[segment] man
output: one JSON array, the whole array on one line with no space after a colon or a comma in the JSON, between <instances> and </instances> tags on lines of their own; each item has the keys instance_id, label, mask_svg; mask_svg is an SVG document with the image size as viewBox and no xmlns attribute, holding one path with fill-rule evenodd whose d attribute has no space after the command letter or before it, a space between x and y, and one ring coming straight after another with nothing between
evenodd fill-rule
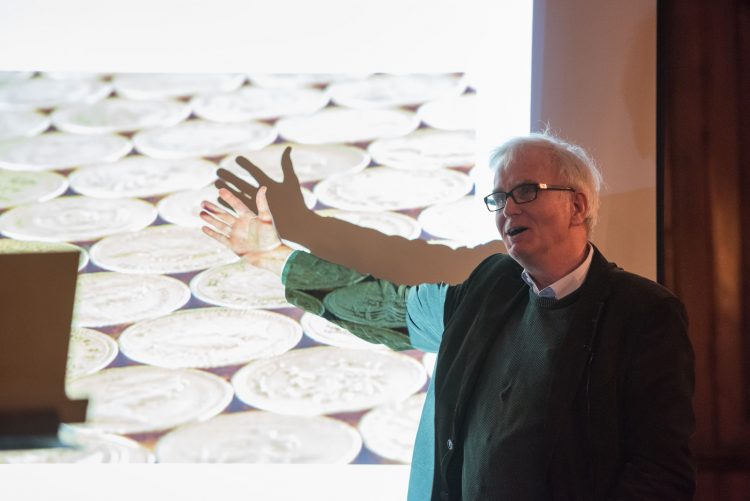
<instances>
[{"instance_id":1,"label":"man","mask_svg":"<svg viewBox=\"0 0 750 501\"><path fill-rule=\"evenodd\" d=\"M669 291L650 281L615 268L588 240L598 212L599 172L583 150L546 134L513 139L496 150L491 163L495 171L495 191L485 198L509 255L495 254L483 260L461 285L423 284L406 289L380 280L372 290L378 301L405 304L405 329L378 334L378 340L398 349L406 340L411 346L438 353L436 371L429 388L415 447L409 493L409 499L523 500L572 499L691 499L694 489L694 475L688 443L694 427L691 399L693 388L693 358L683 305ZM207 234L231 246L233 231L249 212L223 183L222 196L241 212L238 220L213 205L206 205ZM292 253L281 269L287 289L294 289L295 277L320 265L321 260L303 253ZM261 220L271 222L263 187L256 195ZM257 167L244 165L261 182L267 181ZM351 332L368 337L367 329L352 325ZM327 318L337 321L335 312L323 311ZM258 253L250 250L246 258L256 260ZM234 239L243 241L244 229Z\"/></svg>"}]
</instances>

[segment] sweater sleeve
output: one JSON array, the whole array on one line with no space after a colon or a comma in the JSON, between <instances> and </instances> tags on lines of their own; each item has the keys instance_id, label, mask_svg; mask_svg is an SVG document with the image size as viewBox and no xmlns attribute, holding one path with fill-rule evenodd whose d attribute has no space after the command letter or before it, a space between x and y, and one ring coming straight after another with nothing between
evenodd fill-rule
<instances>
[{"instance_id":1,"label":"sweater sleeve","mask_svg":"<svg viewBox=\"0 0 750 501\"><path fill-rule=\"evenodd\" d=\"M438 351L443 331L443 315L446 296L449 286L445 284L422 284L410 288L407 300L407 323L410 340L414 347L423 351L436 353Z\"/></svg>"}]
</instances>

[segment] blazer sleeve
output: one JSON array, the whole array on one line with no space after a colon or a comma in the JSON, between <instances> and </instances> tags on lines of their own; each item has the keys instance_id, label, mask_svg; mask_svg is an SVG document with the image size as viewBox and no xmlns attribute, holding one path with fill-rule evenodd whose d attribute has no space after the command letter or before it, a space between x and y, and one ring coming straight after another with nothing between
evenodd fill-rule
<instances>
[{"instance_id":1,"label":"blazer sleeve","mask_svg":"<svg viewBox=\"0 0 750 501\"><path fill-rule=\"evenodd\" d=\"M623 442L626 463L609 498L613 500L692 500L695 488L695 472L689 444L695 425L692 398L694 387L694 353L687 334L687 319L684 307L678 299L673 296L657 300L641 332L634 333L625 384L625 438Z\"/></svg>"}]
</instances>

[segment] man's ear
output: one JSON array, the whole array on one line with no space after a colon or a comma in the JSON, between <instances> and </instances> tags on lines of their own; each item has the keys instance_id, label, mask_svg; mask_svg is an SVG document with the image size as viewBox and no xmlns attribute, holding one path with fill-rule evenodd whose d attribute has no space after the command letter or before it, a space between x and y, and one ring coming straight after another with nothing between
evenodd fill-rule
<instances>
[{"instance_id":1,"label":"man's ear","mask_svg":"<svg viewBox=\"0 0 750 501\"><path fill-rule=\"evenodd\" d=\"M581 192L575 192L573 196L571 207L571 225L580 225L584 224L586 216L588 212L588 200L586 195Z\"/></svg>"}]
</instances>

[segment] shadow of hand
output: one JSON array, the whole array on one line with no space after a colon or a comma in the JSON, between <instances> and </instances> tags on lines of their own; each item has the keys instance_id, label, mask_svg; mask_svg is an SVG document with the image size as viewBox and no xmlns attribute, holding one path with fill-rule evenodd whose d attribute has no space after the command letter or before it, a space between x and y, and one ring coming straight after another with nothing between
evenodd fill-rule
<instances>
[{"instance_id":1,"label":"shadow of hand","mask_svg":"<svg viewBox=\"0 0 750 501\"><path fill-rule=\"evenodd\" d=\"M283 237L291 236L294 241L292 229L311 212L305 205L298 178L294 170L291 158L291 147L287 147L282 154L281 163L283 175L283 180L278 182L271 178L260 168L244 157L238 156L236 161L259 185L255 186L245 179L224 168L220 168L217 172L219 178L215 183L216 188L228 190L251 211L257 214L258 210L256 202L259 186L265 186L268 205L273 214L274 224L279 234ZM220 198L219 203L231 209L227 203Z\"/></svg>"}]
</instances>

